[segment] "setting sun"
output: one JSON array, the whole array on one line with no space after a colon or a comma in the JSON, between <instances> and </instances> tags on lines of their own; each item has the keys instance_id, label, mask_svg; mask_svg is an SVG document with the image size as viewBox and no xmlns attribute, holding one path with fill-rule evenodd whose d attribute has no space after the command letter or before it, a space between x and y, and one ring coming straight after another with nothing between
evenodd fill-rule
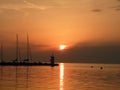
<instances>
[{"instance_id":1,"label":"setting sun","mask_svg":"<svg viewBox=\"0 0 120 90\"><path fill-rule=\"evenodd\" d=\"M64 50L66 47L66 45L61 45L59 46L60 50Z\"/></svg>"}]
</instances>

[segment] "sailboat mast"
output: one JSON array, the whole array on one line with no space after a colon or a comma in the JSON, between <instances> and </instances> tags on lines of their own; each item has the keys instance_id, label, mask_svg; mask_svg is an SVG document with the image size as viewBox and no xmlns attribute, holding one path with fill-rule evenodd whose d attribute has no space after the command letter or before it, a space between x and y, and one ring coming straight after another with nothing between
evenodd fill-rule
<instances>
[{"instance_id":1,"label":"sailboat mast","mask_svg":"<svg viewBox=\"0 0 120 90\"><path fill-rule=\"evenodd\" d=\"M29 62L29 51L30 53L29 48L29 38L27 33L27 59Z\"/></svg>"},{"instance_id":2,"label":"sailboat mast","mask_svg":"<svg viewBox=\"0 0 120 90\"><path fill-rule=\"evenodd\" d=\"M18 61L18 56L19 58L18 53L19 53L18 46L18 34L16 34L16 61Z\"/></svg>"}]
</instances>

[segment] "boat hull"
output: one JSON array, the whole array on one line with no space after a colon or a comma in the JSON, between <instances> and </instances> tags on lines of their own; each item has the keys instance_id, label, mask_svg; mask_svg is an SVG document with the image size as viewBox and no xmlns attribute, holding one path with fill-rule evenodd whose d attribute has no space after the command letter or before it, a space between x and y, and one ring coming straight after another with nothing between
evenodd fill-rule
<instances>
[{"instance_id":1,"label":"boat hull","mask_svg":"<svg viewBox=\"0 0 120 90\"><path fill-rule=\"evenodd\" d=\"M48 63L13 63L10 62L6 63L0 63L0 66L50 66L54 67L55 66L59 66L59 64L53 64L55 65Z\"/></svg>"}]
</instances>

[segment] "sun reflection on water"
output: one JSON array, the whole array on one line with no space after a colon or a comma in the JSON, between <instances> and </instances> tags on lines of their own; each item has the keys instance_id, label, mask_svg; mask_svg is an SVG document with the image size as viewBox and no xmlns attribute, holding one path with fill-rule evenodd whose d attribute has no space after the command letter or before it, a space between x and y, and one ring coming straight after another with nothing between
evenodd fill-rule
<instances>
[{"instance_id":1,"label":"sun reflection on water","mask_svg":"<svg viewBox=\"0 0 120 90\"><path fill-rule=\"evenodd\" d=\"M60 63L60 90L64 90L64 63Z\"/></svg>"}]
</instances>

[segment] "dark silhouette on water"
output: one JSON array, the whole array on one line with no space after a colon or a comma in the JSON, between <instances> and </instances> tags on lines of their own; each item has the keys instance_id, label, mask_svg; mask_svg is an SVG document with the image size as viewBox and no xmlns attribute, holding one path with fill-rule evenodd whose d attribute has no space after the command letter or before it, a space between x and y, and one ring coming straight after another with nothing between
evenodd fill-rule
<instances>
[{"instance_id":1,"label":"dark silhouette on water","mask_svg":"<svg viewBox=\"0 0 120 90\"><path fill-rule=\"evenodd\" d=\"M94 66L91 66L92 69Z\"/></svg>"},{"instance_id":2,"label":"dark silhouette on water","mask_svg":"<svg viewBox=\"0 0 120 90\"><path fill-rule=\"evenodd\" d=\"M29 42L29 38L27 34L27 59L25 59L21 61L20 53L19 42L18 37L18 33L16 36L16 59L11 61L12 62L7 62L3 61L3 47L1 43L1 59L0 66L53 66L51 67L56 66L60 65L59 64L55 64L55 62L54 55L52 54L50 59L50 63L35 62L30 62L31 59L32 61L31 56L31 52Z\"/></svg>"},{"instance_id":3,"label":"dark silhouette on water","mask_svg":"<svg viewBox=\"0 0 120 90\"><path fill-rule=\"evenodd\" d=\"M100 67L101 71L103 68L104 67Z\"/></svg>"},{"instance_id":4,"label":"dark silhouette on water","mask_svg":"<svg viewBox=\"0 0 120 90\"><path fill-rule=\"evenodd\" d=\"M50 59L52 68L55 64L54 61L55 57L54 59L54 54L52 54Z\"/></svg>"}]
</instances>

